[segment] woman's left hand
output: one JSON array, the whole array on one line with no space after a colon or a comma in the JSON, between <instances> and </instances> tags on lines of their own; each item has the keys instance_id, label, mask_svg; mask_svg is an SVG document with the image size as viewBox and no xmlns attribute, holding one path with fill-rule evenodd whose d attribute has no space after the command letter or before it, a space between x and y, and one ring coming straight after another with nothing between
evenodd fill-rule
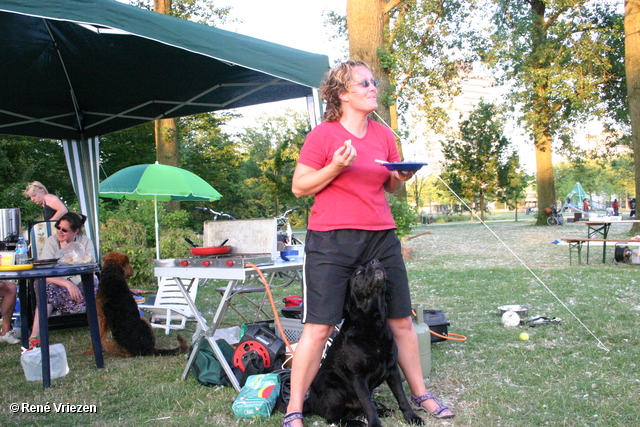
<instances>
[{"instance_id":1,"label":"woman's left hand","mask_svg":"<svg viewBox=\"0 0 640 427\"><path fill-rule=\"evenodd\" d=\"M392 174L394 174L398 180L403 181L407 181L413 177L415 173L415 171L392 171Z\"/></svg>"},{"instance_id":2,"label":"woman's left hand","mask_svg":"<svg viewBox=\"0 0 640 427\"><path fill-rule=\"evenodd\" d=\"M78 287L74 283L69 281L66 287L69 294L72 300L79 302L83 300L83 296Z\"/></svg>"}]
</instances>

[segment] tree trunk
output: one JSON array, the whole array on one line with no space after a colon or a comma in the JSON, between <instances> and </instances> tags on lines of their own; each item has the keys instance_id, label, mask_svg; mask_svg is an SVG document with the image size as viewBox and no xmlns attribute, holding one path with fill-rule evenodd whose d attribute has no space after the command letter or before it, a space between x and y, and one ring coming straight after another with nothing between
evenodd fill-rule
<instances>
[{"instance_id":1,"label":"tree trunk","mask_svg":"<svg viewBox=\"0 0 640 427\"><path fill-rule=\"evenodd\" d=\"M536 157L536 170L538 206L537 225L546 225L547 216L544 212L545 208L555 203L555 191L552 150L551 122L554 115L551 105L553 104L548 93L550 83L547 76L543 78L541 82L537 82L534 88L533 107L536 118L532 126ZM542 54L547 43L547 27L545 19L546 6L544 0L532 0L531 5L532 11L535 15L534 28L532 35L533 50L531 54L534 70L544 73L550 66L549 58Z\"/></svg>"},{"instance_id":2,"label":"tree trunk","mask_svg":"<svg viewBox=\"0 0 640 427\"><path fill-rule=\"evenodd\" d=\"M389 15L385 10L388 0L347 0L347 22L349 45L349 52L351 59L365 61L372 69L374 78L379 81L378 91L379 95L376 113L380 116L380 120L390 127L395 131L397 127L397 114L394 103L390 108L389 102L385 104L384 99L394 99L387 96L390 89L390 77L387 71L381 66L377 49L384 48L384 31L389 25ZM404 186L394 194L399 198L406 199L406 186ZM402 156L402 145L397 139L398 152Z\"/></svg>"},{"instance_id":3,"label":"tree trunk","mask_svg":"<svg viewBox=\"0 0 640 427\"><path fill-rule=\"evenodd\" d=\"M545 208L556 203L553 166L552 157L552 140L549 132L545 125L537 124L534 127L535 142L536 164L536 174L538 207L538 214L537 225L546 225L546 215L544 211ZM535 129L542 127L546 129Z\"/></svg>"},{"instance_id":4,"label":"tree trunk","mask_svg":"<svg viewBox=\"0 0 640 427\"><path fill-rule=\"evenodd\" d=\"M177 138L177 128L175 119L161 119L154 122L156 150L156 159L158 163L178 167L180 162ZM154 11L166 15L170 14L171 6L171 0L154 0ZM180 209L180 203L173 201L169 203L168 209L174 211Z\"/></svg>"},{"instance_id":5,"label":"tree trunk","mask_svg":"<svg viewBox=\"0 0 640 427\"><path fill-rule=\"evenodd\" d=\"M634 155L635 187L635 197L637 198L640 193L640 0L625 0L625 18L624 22L626 39L625 40L625 67L627 83L627 91L632 132L632 143ZM640 224L634 224L632 231L636 233L640 232Z\"/></svg>"},{"instance_id":6,"label":"tree trunk","mask_svg":"<svg viewBox=\"0 0 640 427\"><path fill-rule=\"evenodd\" d=\"M157 152L156 158L159 163L179 167L179 154L177 144L177 131L175 119L161 119L154 122L156 148Z\"/></svg>"},{"instance_id":7,"label":"tree trunk","mask_svg":"<svg viewBox=\"0 0 640 427\"><path fill-rule=\"evenodd\" d=\"M384 12L385 0L347 0L347 22L349 45L349 52L351 59L365 61L372 69L374 78L380 82L378 89L379 95L383 94L389 90L389 74L381 67L377 51L384 46L384 28L388 23L389 17ZM388 125L391 121L389 108L379 101L377 112Z\"/></svg>"}]
</instances>

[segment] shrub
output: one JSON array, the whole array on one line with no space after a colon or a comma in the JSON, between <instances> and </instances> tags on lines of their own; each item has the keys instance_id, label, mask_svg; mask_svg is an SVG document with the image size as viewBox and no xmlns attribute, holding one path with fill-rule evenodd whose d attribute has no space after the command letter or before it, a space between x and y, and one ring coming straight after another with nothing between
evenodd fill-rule
<instances>
[{"instance_id":1,"label":"shrub","mask_svg":"<svg viewBox=\"0 0 640 427\"><path fill-rule=\"evenodd\" d=\"M411 234L411 225L416 222L416 215L411 206L405 200L392 196L388 200L390 205L392 214L396 223L397 228L396 233L400 238L405 237Z\"/></svg>"},{"instance_id":2,"label":"shrub","mask_svg":"<svg viewBox=\"0 0 640 427\"><path fill-rule=\"evenodd\" d=\"M131 264L135 272L134 276L129 281L129 285L133 288L143 288L147 287L153 283L153 270L154 248L150 248L146 247L146 243L145 226L130 219L120 219L112 218L103 222L100 229L100 235L101 253L104 254L115 251L121 252L129 256Z\"/></svg>"},{"instance_id":3,"label":"shrub","mask_svg":"<svg viewBox=\"0 0 640 427\"><path fill-rule=\"evenodd\" d=\"M198 245L202 245L202 238L191 230L181 228L166 232L163 232L160 238L160 244L161 256L166 259L175 258L182 258L192 256L189 250L192 246L185 241L185 237L189 238Z\"/></svg>"}]
</instances>

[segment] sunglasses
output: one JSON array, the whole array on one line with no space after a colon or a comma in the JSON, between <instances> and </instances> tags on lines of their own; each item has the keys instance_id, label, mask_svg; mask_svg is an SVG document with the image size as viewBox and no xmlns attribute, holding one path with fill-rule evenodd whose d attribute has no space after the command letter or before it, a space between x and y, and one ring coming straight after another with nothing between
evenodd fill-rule
<instances>
[{"instance_id":1,"label":"sunglasses","mask_svg":"<svg viewBox=\"0 0 640 427\"><path fill-rule=\"evenodd\" d=\"M58 226L55 226L56 229L64 233L68 233L70 230L62 228Z\"/></svg>"},{"instance_id":2,"label":"sunglasses","mask_svg":"<svg viewBox=\"0 0 640 427\"><path fill-rule=\"evenodd\" d=\"M376 80L370 80L372 81L367 80L363 80L363 81L353 83L355 84L363 86L364 88L368 88L371 84L372 85L376 88L379 84L380 83Z\"/></svg>"}]
</instances>

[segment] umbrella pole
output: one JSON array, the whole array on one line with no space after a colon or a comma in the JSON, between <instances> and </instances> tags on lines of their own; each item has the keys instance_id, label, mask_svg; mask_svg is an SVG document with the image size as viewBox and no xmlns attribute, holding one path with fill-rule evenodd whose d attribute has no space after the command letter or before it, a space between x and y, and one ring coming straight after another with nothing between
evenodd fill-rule
<instances>
[{"instance_id":1,"label":"umbrella pole","mask_svg":"<svg viewBox=\"0 0 640 427\"><path fill-rule=\"evenodd\" d=\"M155 225L155 230L156 252L156 259L162 259L160 258L159 237L159 232L158 215L157 200L157 196L154 196L154 203Z\"/></svg>"}]
</instances>

